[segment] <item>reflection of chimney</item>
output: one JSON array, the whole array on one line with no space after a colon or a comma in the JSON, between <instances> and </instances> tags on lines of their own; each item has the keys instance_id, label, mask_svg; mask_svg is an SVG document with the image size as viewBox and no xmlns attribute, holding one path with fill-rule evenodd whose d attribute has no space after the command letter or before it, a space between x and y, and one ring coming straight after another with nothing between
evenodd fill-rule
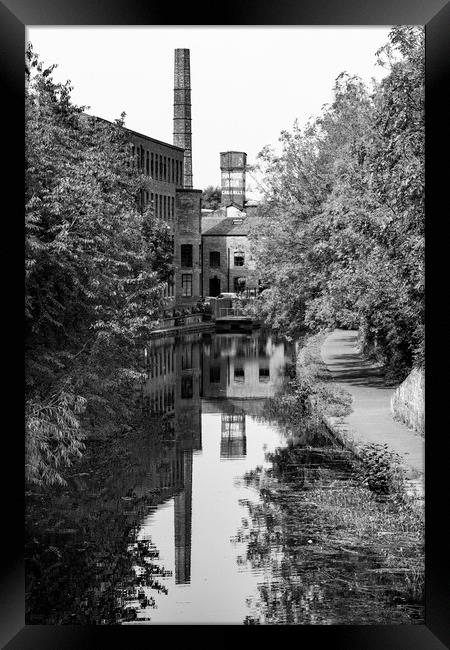
<instances>
[{"instance_id":1,"label":"reflection of chimney","mask_svg":"<svg viewBox=\"0 0 450 650\"><path fill-rule=\"evenodd\" d=\"M222 194L222 205L225 206L233 203L237 205L242 209L245 204L246 160L247 156L245 152L239 152L229 151L220 153L221 184Z\"/></svg>"},{"instance_id":2,"label":"reflection of chimney","mask_svg":"<svg viewBox=\"0 0 450 650\"><path fill-rule=\"evenodd\" d=\"M193 188L192 167L192 148L191 125L191 97L190 74L190 53L189 49L175 49L174 88L174 121L173 144L184 149L184 180L183 187L188 188Z\"/></svg>"},{"instance_id":3,"label":"reflection of chimney","mask_svg":"<svg viewBox=\"0 0 450 650\"><path fill-rule=\"evenodd\" d=\"M185 584L190 582L191 576L191 539L192 517L192 467L193 457L192 450L184 452L183 456L184 460L184 488L182 492L175 497L174 523L175 527L175 584Z\"/></svg>"}]
</instances>

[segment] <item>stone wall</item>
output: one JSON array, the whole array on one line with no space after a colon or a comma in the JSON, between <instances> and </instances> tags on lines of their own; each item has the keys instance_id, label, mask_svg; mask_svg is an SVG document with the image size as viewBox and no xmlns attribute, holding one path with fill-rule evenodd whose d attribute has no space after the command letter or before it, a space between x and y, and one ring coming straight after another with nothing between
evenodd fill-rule
<instances>
[{"instance_id":1,"label":"stone wall","mask_svg":"<svg viewBox=\"0 0 450 650\"><path fill-rule=\"evenodd\" d=\"M415 368L395 391L391 399L391 410L394 418L403 422L409 427L422 434L425 432L425 380L424 371Z\"/></svg>"}]
</instances>

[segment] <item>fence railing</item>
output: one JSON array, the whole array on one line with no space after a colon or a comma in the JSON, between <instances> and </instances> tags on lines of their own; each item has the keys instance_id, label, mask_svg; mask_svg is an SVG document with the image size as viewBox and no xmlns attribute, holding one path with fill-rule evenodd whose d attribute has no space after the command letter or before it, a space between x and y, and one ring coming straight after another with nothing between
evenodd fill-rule
<instances>
[{"instance_id":1,"label":"fence railing","mask_svg":"<svg viewBox=\"0 0 450 650\"><path fill-rule=\"evenodd\" d=\"M219 311L219 317L238 317L245 316L244 311L242 308L220 308Z\"/></svg>"}]
</instances>

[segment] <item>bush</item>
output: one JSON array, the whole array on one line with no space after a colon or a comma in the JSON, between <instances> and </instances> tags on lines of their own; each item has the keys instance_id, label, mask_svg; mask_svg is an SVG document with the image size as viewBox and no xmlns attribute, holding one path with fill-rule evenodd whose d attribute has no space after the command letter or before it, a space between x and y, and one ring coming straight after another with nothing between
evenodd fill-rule
<instances>
[{"instance_id":1,"label":"bush","mask_svg":"<svg viewBox=\"0 0 450 650\"><path fill-rule=\"evenodd\" d=\"M396 452L390 451L387 444L368 443L362 447L359 454L361 461L361 465L357 468L358 475L363 484L376 494L385 495L399 494L403 492L404 484L404 472L401 466L401 461L399 456Z\"/></svg>"}]
</instances>

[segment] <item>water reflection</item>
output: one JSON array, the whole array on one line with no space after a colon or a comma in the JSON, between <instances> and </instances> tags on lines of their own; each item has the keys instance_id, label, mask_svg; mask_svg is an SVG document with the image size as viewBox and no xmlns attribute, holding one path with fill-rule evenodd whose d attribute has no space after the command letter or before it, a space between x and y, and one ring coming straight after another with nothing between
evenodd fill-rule
<instances>
[{"instance_id":1,"label":"water reflection","mask_svg":"<svg viewBox=\"0 0 450 650\"><path fill-rule=\"evenodd\" d=\"M221 413L221 436L220 457L226 459L240 458L246 455L245 415L243 411L230 414L226 413Z\"/></svg>"},{"instance_id":2,"label":"water reflection","mask_svg":"<svg viewBox=\"0 0 450 650\"><path fill-rule=\"evenodd\" d=\"M295 427L291 427L289 411L279 393L284 394L285 375L295 358L295 347L261 330L248 334L191 335L150 341L145 349L147 378L142 387L142 404L130 433L128 429L112 441L93 442L66 489L39 494L28 500L27 584L27 624L240 623L302 623L415 622L421 620L420 570L409 566L414 556L413 543L406 538L388 548L392 564L371 550L373 534L358 539L359 532L344 528L366 512L377 516L379 527L387 520L374 503L367 507L367 496L352 485L352 467L348 456L316 422L301 419L294 413ZM418 585L416 597L410 598L407 582ZM393 576L392 567L403 572Z\"/></svg>"},{"instance_id":3,"label":"water reflection","mask_svg":"<svg viewBox=\"0 0 450 650\"><path fill-rule=\"evenodd\" d=\"M166 338L150 341L146 349L147 381L142 389L147 418L164 418L167 440L150 461L148 486L160 493L160 504L149 513L140 530L139 540L152 539L160 552L161 562L167 569L173 567L173 575L166 578L167 593L157 598L157 611L142 611L143 618L158 622L240 622L248 593L256 589L256 581L242 580L242 572L236 571L236 554L229 540L235 533L244 509L240 501L247 488L236 484L236 480L258 463L263 463L267 446L273 449L280 443L280 434L257 420L265 401L283 383L284 367L295 351L284 341L277 341L266 332L259 330L248 334L188 335L180 339ZM212 581L217 571L222 575L222 588L227 599L236 589L234 582L241 582L242 596L237 607L221 606L217 596L208 600L204 582ZM230 588L226 590L223 575L223 555L228 559ZM213 547L222 554L220 562L211 553ZM177 595L179 589L184 589L182 603Z\"/></svg>"}]
</instances>

